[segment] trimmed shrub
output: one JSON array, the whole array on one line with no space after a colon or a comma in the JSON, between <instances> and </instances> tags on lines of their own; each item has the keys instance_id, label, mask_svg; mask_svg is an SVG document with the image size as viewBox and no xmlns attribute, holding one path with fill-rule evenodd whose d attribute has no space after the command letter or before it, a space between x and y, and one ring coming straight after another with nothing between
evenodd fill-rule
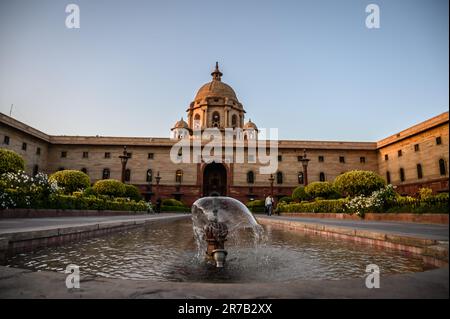
<instances>
[{"instance_id":1,"label":"trimmed shrub","mask_svg":"<svg viewBox=\"0 0 450 319\"><path fill-rule=\"evenodd\" d=\"M2 148L0 148L0 175L4 173L10 173L8 172L16 173L25 169L25 163L23 158L18 154L12 151Z\"/></svg>"},{"instance_id":2,"label":"trimmed shrub","mask_svg":"<svg viewBox=\"0 0 450 319\"><path fill-rule=\"evenodd\" d=\"M265 211L265 201L263 200L251 200L253 201L248 201L246 204L247 208L253 213L264 213Z\"/></svg>"},{"instance_id":3,"label":"trimmed shrub","mask_svg":"<svg viewBox=\"0 0 450 319\"><path fill-rule=\"evenodd\" d=\"M318 197L322 198L327 199L331 197L336 194L336 192L333 186L334 185L329 182L315 182L311 183L304 188L305 192L309 198L318 198Z\"/></svg>"},{"instance_id":4,"label":"trimmed shrub","mask_svg":"<svg viewBox=\"0 0 450 319\"><path fill-rule=\"evenodd\" d=\"M96 196L98 195L96 191L94 191L93 187L88 187L84 190L83 195L84 196Z\"/></svg>"},{"instance_id":5,"label":"trimmed shrub","mask_svg":"<svg viewBox=\"0 0 450 319\"><path fill-rule=\"evenodd\" d=\"M139 190L136 186L128 184L125 184L125 188L124 197L129 198L136 201L140 201L142 198L142 197Z\"/></svg>"},{"instance_id":6,"label":"trimmed shrub","mask_svg":"<svg viewBox=\"0 0 450 319\"><path fill-rule=\"evenodd\" d=\"M377 174L371 171L353 170L340 175L335 179L334 184L335 189L342 194L353 197L355 196L362 195L367 196L372 194L372 192L379 190L385 185L383 178Z\"/></svg>"},{"instance_id":7,"label":"trimmed shrub","mask_svg":"<svg viewBox=\"0 0 450 319\"><path fill-rule=\"evenodd\" d=\"M185 207L185 206L182 202L175 199L163 199L162 202L162 206L172 206Z\"/></svg>"},{"instance_id":8,"label":"trimmed shrub","mask_svg":"<svg viewBox=\"0 0 450 319\"><path fill-rule=\"evenodd\" d=\"M71 195L54 195L50 197L47 208L70 210L112 210L135 211L148 211L148 204L143 201L138 202L130 200L123 198L117 198L113 200L109 199L100 198L94 197L79 197Z\"/></svg>"},{"instance_id":9,"label":"trimmed shrub","mask_svg":"<svg viewBox=\"0 0 450 319\"><path fill-rule=\"evenodd\" d=\"M83 172L76 170L64 170L53 173L48 179L57 183L59 187L63 188L65 194L71 194L74 192L82 190L90 186L90 179L88 175Z\"/></svg>"},{"instance_id":10,"label":"trimmed shrub","mask_svg":"<svg viewBox=\"0 0 450 319\"><path fill-rule=\"evenodd\" d=\"M279 199L280 204L281 202L285 203L289 203L293 201L292 197L286 196L282 197Z\"/></svg>"},{"instance_id":11,"label":"trimmed shrub","mask_svg":"<svg viewBox=\"0 0 450 319\"><path fill-rule=\"evenodd\" d=\"M103 180L100 180L95 183L93 187L93 189L97 194L102 195L106 195L114 197L120 197L124 196L126 190L125 185L121 182L117 180L113 179L107 179Z\"/></svg>"},{"instance_id":12,"label":"trimmed shrub","mask_svg":"<svg viewBox=\"0 0 450 319\"><path fill-rule=\"evenodd\" d=\"M161 209L161 211L170 212L189 212L191 211L190 207L184 206L162 206Z\"/></svg>"},{"instance_id":13,"label":"trimmed shrub","mask_svg":"<svg viewBox=\"0 0 450 319\"><path fill-rule=\"evenodd\" d=\"M293 200L298 201L302 201L307 200L309 199L304 186L299 186L294 189L294 190L291 197L292 197Z\"/></svg>"},{"instance_id":14,"label":"trimmed shrub","mask_svg":"<svg viewBox=\"0 0 450 319\"><path fill-rule=\"evenodd\" d=\"M280 203L277 208L281 212L292 212L301 213L305 212L318 213L342 213L346 212L346 207L347 199L339 199L335 200L317 200L313 202L291 203L290 204Z\"/></svg>"}]
</instances>

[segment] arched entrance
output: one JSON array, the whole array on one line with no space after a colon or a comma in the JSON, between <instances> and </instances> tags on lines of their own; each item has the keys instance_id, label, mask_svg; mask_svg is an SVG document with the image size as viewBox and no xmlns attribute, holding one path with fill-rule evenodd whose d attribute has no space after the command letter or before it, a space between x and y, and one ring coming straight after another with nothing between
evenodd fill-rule
<instances>
[{"instance_id":1,"label":"arched entrance","mask_svg":"<svg viewBox=\"0 0 450 319\"><path fill-rule=\"evenodd\" d=\"M203 196L210 196L214 194L216 195L225 196L227 195L227 171L224 165L219 163L211 162L213 163L208 164L204 167L203 174Z\"/></svg>"}]
</instances>

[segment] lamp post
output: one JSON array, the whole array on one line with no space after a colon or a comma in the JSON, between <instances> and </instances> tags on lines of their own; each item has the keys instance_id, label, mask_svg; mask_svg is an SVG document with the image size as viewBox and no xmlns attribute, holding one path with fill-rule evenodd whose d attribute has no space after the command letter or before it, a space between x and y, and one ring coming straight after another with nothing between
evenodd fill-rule
<instances>
[{"instance_id":1,"label":"lamp post","mask_svg":"<svg viewBox=\"0 0 450 319\"><path fill-rule=\"evenodd\" d=\"M269 180L270 184L270 194L273 198L273 188L274 178L273 174L271 174L268 180Z\"/></svg>"},{"instance_id":2,"label":"lamp post","mask_svg":"<svg viewBox=\"0 0 450 319\"><path fill-rule=\"evenodd\" d=\"M159 170L157 173L157 176L155 177L156 181L156 197L158 200L159 196L159 184L161 179Z\"/></svg>"},{"instance_id":3,"label":"lamp post","mask_svg":"<svg viewBox=\"0 0 450 319\"><path fill-rule=\"evenodd\" d=\"M125 178L126 168L127 162L130 157L128 154L126 146L124 146L123 153L123 154L119 156L120 160L121 160L122 168L121 180L123 184L125 182Z\"/></svg>"},{"instance_id":4,"label":"lamp post","mask_svg":"<svg viewBox=\"0 0 450 319\"><path fill-rule=\"evenodd\" d=\"M306 149L304 149L304 153L301 159L302 164L303 168L304 185L307 186L308 184L308 179L307 170L308 162L311 160L307 158Z\"/></svg>"}]
</instances>

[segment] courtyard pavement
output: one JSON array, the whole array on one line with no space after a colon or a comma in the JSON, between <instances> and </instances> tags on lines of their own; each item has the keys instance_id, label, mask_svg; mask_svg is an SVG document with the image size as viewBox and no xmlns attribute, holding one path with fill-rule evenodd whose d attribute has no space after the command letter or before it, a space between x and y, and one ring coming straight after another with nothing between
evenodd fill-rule
<instances>
[{"instance_id":1,"label":"courtyard pavement","mask_svg":"<svg viewBox=\"0 0 450 319\"><path fill-rule=\"evenodd\" d=\"M164 213L162 214L134 215L114 216L73 217L61 217L39 218L10 218L0 219L0 235L22 232L29 232L41 230L58 229L77 226L86 226L100 224L105 224L126 222L139 221L159 220L170 219L183 216L187 216L189 215L178 213Z\"/></svg>"},{"instance_id":2,"label":"courtyard pavement","mask_svg":"<svg viewBox=\"0 0 450 319\"><path fill-rule=\"evenodd\" d=\"M344 228L349 229L365 230L383 233L435 240L440 241L449 241L449 225L424 224L405 222L391 222L369 221L342 220L338 219L313 218L301 217L268 216L264 215L256 215L256 217L289 221L296 221L304 223Z\"/></svg>"}]
</instances>

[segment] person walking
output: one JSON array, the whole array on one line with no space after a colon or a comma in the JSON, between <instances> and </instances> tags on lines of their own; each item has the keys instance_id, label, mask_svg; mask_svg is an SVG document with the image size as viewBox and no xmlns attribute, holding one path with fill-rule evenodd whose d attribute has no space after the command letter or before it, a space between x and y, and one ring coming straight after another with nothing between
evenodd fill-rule
<instances>
[{"instance_id":1,"label":"person walking","mask_svg":"<svg viewBox=\"0 0 450 319\"><path fill-rule=\"evenodd\" d=\"M270 195L266 197L265 202L265 206L267 213L268 216L271 216L272 214L272 210L274 201L272 197L270 196L272 195Z\"/></svg>"}]
</instances>

